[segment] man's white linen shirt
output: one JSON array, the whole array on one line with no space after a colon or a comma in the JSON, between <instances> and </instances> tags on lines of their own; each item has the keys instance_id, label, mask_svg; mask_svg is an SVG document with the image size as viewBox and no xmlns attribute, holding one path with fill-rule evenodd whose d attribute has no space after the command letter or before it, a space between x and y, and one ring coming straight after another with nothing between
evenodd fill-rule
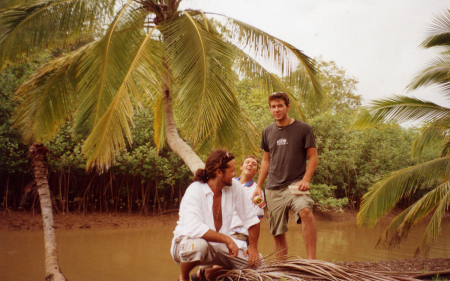
<instances>
[{"instance_id":1,"label":"man's white linen shirt","mask_svg":"<svg viewBox=\"0 0 450 281\"><path fill-rule=\"evenodd\" d=\"M201 238L209 229L216 231L214 223L214 219L212 211L213 199L213 193L211 189L206 183L194 182L187 189L185 194L182 199L179 212L179 218L174 233L174 237L172 241L171 252L173 254L173 249L176 239L182 236L187 236L190 238ZM222 228L217 232L230 236L230 229L234 211L236 211L243 224L247 229L260 222L255 213L253 206L249 202L248 196L244 191L243 187L236 179L232 179L232 186L227 186L222 189L222 197L221 201L222 215ZM214 242L209 242L212 244L219 244Z\"/></svg>"},{"instance_id":2,"label":"man's white linen shirt","mask_svg":"<svg viewBox=\"0 0 450 281\"><path fill-rule=\"evenodd\" d=\"M259 206L255 205L250 197L253 193L257 186L257 182L256 184L253 180L245 184L242 184L247 202L248 205L252 206L253 209L255 214L259 217L263 217L264 215L264 209L259 208ZM248 236L249 235L248 230L243 224L238 215L236 212L234 212L232 221L230 234L239 233L241 233ZM264 195L263 198L264 200Z\"/></svg>"}]
</instances>

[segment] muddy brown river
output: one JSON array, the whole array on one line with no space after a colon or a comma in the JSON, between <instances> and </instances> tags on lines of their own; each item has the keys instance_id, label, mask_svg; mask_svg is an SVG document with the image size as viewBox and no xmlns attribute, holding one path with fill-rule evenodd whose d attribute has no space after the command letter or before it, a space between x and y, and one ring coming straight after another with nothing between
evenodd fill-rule
<instances>
[{"instance_id":1,"label":"muddy brown river","mask_svg":"<svg viewBox=\"0 0 450 281\"><path fill-rule=\"evenodd\" d=\"M135 281L144 280L177 280L179 269L170 256L169 250L175 223L148 228L86 229L69 229L56 231L61 269L69 281L86 281L90 280L105 281L131 280ZM414 249L418 244L425 226L421 225L412 232L405 243L399 249L392 251L373 249L386 223L368 231L359 230L354 222L329 222L319 221L317 226L318 232L317 258L328 261L357 261L399 259L408 259L413 258ZM44 280L44 251L43 232L36 230L24 230L16 231L0 230L0 281L13 281ZM432 245L429 257L434 258L450 258L450 222L443 223L441 234L436 242ZM301 257L305 257L301 228L297 225L290 225L290 230L287 234L288 243L290 247L290 253L294 252ZM268 224L262 224L258 247L261 253L265 255L272 253L272 238L268 229Z\"/></svg>"}]
</instances>

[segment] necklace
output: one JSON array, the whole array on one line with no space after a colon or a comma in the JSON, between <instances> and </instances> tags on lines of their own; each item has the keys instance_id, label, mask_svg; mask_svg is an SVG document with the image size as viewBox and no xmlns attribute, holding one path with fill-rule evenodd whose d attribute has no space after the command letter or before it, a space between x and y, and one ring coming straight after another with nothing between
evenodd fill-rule
<instances>
[{"instance_id":1,"label":"necklace","mask_svg":"<svg viewBox=\"0 0 450 281\"><path fill-rule=\"evenodd\" d=\"M214 212L214 207L213 210L213 214L216 219L218 219L220 214L221 214L221 204L220 204L217 212L218 213Z\"/></svg>"},{"instance_id":2,"label":"necklace","mask_svg":"<svg viewBox=\"0 0 450 281\"><path fill-rule=\"evenodd\" d=\"M277 124L278 129L281 130L285 129L285 128L291 124L291 122L292 118L290 117L289 116L289 121L287 125L285 126L278 126Z\"/></svg>"}]
</instances>

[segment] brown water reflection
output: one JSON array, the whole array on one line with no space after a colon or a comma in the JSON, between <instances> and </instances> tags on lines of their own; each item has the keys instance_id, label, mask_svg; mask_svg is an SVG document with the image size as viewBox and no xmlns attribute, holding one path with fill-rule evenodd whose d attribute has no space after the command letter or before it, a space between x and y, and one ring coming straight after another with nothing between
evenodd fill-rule
<instances>
[{"instance_id":1,"label":"brown water reflection","mask_svg":"<svg viewBox=\"0 0 450 281\"><path fill-rule=\"evenodd\" d=\"M151 228L115 229L90 229L56 230L61 268L69 281L104 280L112 281L119 280L177 280L179 268L173 261L169 253L169 249L175 222L174 223ZM366 231L359 230L353 222L318 222L318 250L317 257L323 260L332 261L337 260L346 261L395 259L405 259L412 258L415 247L420 240L421 233L417 231L411 234L408 240L400 249L395 251L375 250L374 246L383 228L379 226L372 230ZM41 231L0 231L0 280L4 281L29 280L43 280L44 272L44 258L43 235ZM430 257L450 257L450 221L443 224L442 234L432 248L430 252ZM296 253L303 258L305 254L299 226L290 224L290 231L286 234L291 251ZM264 255L272 252L272 241L267 224L263 224L259 244L259 249ZM423 230L424 226L418 227Z\"/></svg>"}]
</instances>

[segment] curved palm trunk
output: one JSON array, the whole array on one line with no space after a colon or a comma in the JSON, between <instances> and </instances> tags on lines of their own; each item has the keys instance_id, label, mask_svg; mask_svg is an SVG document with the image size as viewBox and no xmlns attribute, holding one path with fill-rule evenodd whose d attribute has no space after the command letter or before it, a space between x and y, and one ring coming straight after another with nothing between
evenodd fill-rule
<instances>
[{"instance_id":1,"label":"curved palm trunk","mask_svg":"<svg viewBox=\"0 0 450 281\"><path fill-rule=\"evenodd\" d=\"M172 93L170 87L165 83L163 87L164 97L164 115L166 138L167 142L169 146L176 154L180 156L187 166L188 166L192 173L195 173L199 168L203 168L206 166L203 162L188 144L184 140L179 137L175 122L173 110L173 106ZM168 75L167 77L167 81L171 81ZM165 65L169 72L167 65Z\"/></svg>"},{"instance_id":2,"label":"curved palm trunk","mask_svg":"<svg viewBox=\"0 0 450 281\"><path fill-rule=\"evenodd\" d=\"M57 249L52 209L50 193L47 176L47 163L46 154L48 150L43 144L37 143L33 143L29 150L32 160L32 166L35 177L36 184L39 195L41 210L43 218L43 223L45 247L45 281L65 281L67 280L60 270L57 254Z\"/></svg>"}]
</instances>

